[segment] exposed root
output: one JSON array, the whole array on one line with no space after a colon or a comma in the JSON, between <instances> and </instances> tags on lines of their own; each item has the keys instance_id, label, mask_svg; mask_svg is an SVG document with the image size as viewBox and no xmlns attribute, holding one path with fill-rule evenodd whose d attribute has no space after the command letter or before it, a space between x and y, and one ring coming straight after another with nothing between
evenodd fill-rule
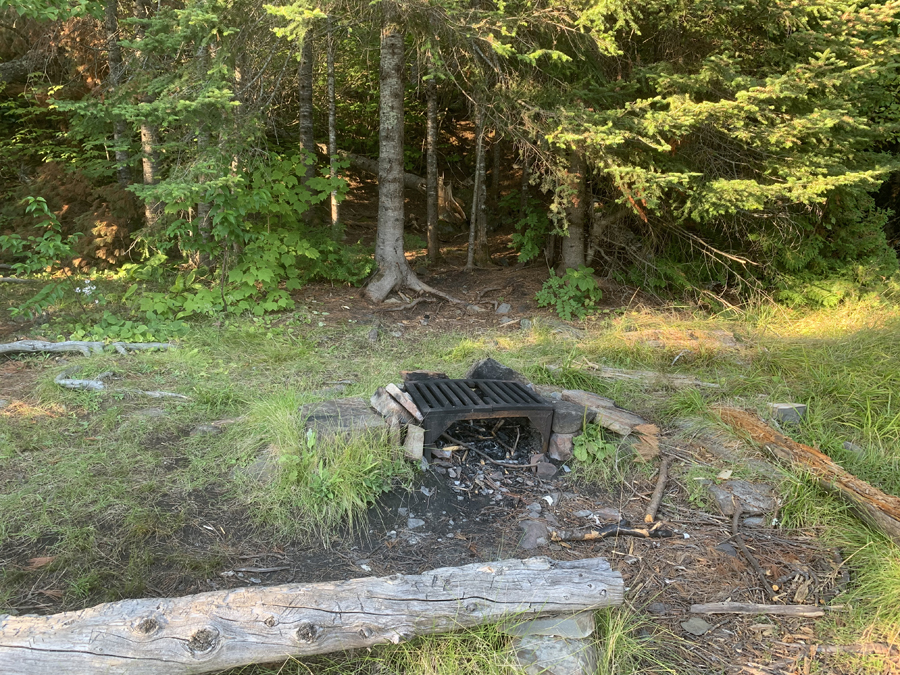
<instances>
[{"instance_id":1,"label":"exposed root","mask_svg":"<svg viewBox=\"0 0 900 675\"><path fill-rule=\"evenodd\" d=\"M58 385L64 388L76 390L97 391L107 391L108 389L102 380L112 376L113 372L109 371L102 373L94 379L74 379L67 377L81 369L80 366L73 366L63 371L54 378L54 382ZM186 400L192 400L187 396L171 392L159 391L148 391L132 389L118 389L115 391L136 395L146 396L152 398L176 398Z\"/></svg>"}]
</instances>

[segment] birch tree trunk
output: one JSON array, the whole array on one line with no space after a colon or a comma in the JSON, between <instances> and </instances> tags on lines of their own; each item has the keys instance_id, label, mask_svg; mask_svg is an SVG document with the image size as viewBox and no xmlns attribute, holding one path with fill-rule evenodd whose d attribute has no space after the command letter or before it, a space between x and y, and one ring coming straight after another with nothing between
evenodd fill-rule
<instances>
[{"instance_id":1,"label":"birch tree trunk","mask_svg":"<svg viewBox=\"0 0 900 675\"><path fill-rule=\"evenodd\" d=\"M568 225L568 235L562 239L562 257L560 263L560 272L570 269L576 269L585 265L585 238L586 200L585 166L583 156L576 149L570 153L570 161L569 172L571 181L570 186L574 190L574 194L570 197L566 210Z\"/></svg>"},{"instance_id":2,"label":"birch tree trunk","mask_svg":"<svg viewBox=\"0 0 900 675\"><path fill-rule=\"evenodd\" d=\"M365 290L371 301L380 302L394 289L406 283L413 275L405 256L403 239L405 214L403 166L404 120L404 39L399 8L393 0L384 0L382 4L383 17L380 52L379 151L378 179L379 185L378 220L374 258L379 269Z\"/></svg>"},{"instance_id":3,"label":"birch tree trunk","mask_svg":"<svg viewBox=\"0 0 900 675\"><path fill-rule=\"evenodd\" d=\"M328 147L330 170L330 177L334 180L337 176L337 165L338 161L336 131L335 66L335 52L333 19L329 16L327 20L327 85L328 107ZM340 230L339 205L336 191L331 191L330 203L332 236L337 240L340 236Z\"/></svg>"},{"instance_id":4,"label":"birch tree trunk","mask_svg":"<svg viewBox=\"0 0 900 675\"><path fill-rule=\"evenodd\" d=\"M159 179L158 128L149 121L145 120L140 123L140 131L142 154L142 179L145 186L155 186ZM155 229L163 211L163 203L155 198L145 199L145 218L147 227L151 230ZM134 6L136 19L148 19L150 11L146 0L135 0ZM138 43L143 42L145 35L144 26L136 24L136 35ZM142 103L153 103L153 97L142 97ZM139 46L135 54L140 60L142 53Z\"/></svg>"},{"instance_id":5,"label":"birch tree trunk","mask_svg":"<svg viewBox=\"0 0 900 675\"><path fill-rule=\"evenodd\" d=\"M436 262L440 254L438 232L438 202L439 198L438 183L437 151L438 137L437 104L437 94L432 55L429 50L427 57L429 79L426 84L427 115L426 124L426 163L427 167L426 180L427 245L428 259L432 263Z\"/></svg>"},{"instance_id":6,"label":"birch tree trunk","mask_svg":"<svg viewBox=\"0 0 900 675\"><path fill-rule=\"evenodd\" d=\"M484 176L485 172L484 146L484 117L483 110L480 104L475 105L475 127L476 161L473 195L470 217L470 227L467 256L466 271L473 271L475 266L476 248L476 233L480 234L481 213L483 209Z\"/></svg>"},{"instance_id":7,"label":"birch tree trunk","mask_svg":"<svg viewBox=\"0 0 900 675\"><path fill-rule=\"evenodd\" d=\"M123 72L123 66L121 50L118 41L118 5L117 0L107 0L105 7L105 24L109 74L108 80L110 93L114 93L120 84ZM117 179L120 187L127 187L131 182L131 176L128 153L122 146L126 143L127 135L127 127L124 120L116 118L113 122L113 135L115 147L115 156L117 167Z\"/></svg>"},{"instance_id":8,"label":"birch tree trunk","mask_svg":"<svg viewBox=\"0 0 900 675\"><path fill-rule=\"evenodd\" d=\"M316 155L313 118L314 111L313 102L313 65L314 61L313 42L310 30L303 37L301 48L301 57L298 68L299 86L298 85L300 142L302 149L311 154L313 160ZM315 161L306 167L304 182L315 176Z\"/></svg>"}]
</instances>

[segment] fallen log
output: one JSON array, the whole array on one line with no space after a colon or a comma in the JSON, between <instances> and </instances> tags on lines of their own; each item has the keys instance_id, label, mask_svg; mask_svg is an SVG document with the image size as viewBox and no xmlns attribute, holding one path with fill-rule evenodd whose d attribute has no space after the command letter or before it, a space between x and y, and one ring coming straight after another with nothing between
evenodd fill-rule
<instances>
[{"instance_id":1,"label":"fallen log","mask_svg":"<svg viewBox=\"0 0 900 675\"><path fill-rule=\"evenodd\" d=\"M596 364L584 359L583 363L595 376L606 379L636 381L648 384L660 383L676 388L700 388L721 389L719 384L703 381L690 376L678 374L669 374L650 371L623 369L604 366Z\"/></svg>"},{"instance_id":2,"label":"fallen log","mask_svg":"<svg viewBox=\"0 0 900 675\"><path fill-rule=\"evenodd\" d=\"M851 503L863 520L887 535L896 543L900 545L900 498L886 494L877 488L854 476L817 449L799 443L775 431L755 415L742 410L724 407L714 409L722 420L734 428L747 433L754 442L775 458L807 473L825 490L836 493Z\"/></svg>"},{"instance_id":3,"label":"fallen log","mask_svg":"<svg viewBox=\"0 0 900 675\"><path fill-rule=\"evenodd\" d=\"M80 675L90 673L145 675L200 673L265 662L404 641L418 635L434 634L500 621L591 610L623 603L623 578L602 558L559 562L541 557L436 569L420 575L399 575L336 582L233 589L177 598L126 600L49 616L0 616L0 672L36 675Z\"/></svg>"},{"instance_id":4,"label":"fallen log","mask_svg":"<svg viewBox=\"0 0 900 675\"><path fill-rule=\"evenodd\" d=\"M133 343L119 342L107 343L100 341L76 341L50 342L38 340L21 340L12 343L0 344L0 354L23 353L46 353L77 352L87 356L94 354L102 354L105 347L111 347L121 354L125 355L130 351L134 351L158 349L162 350L175 348L175 345L168 343Z\"/></svg>"},{"instance_id":5,"label":"fallen log","mask_svg":"<svg viewBox=\"0 0 900 675\"><path fill-rule=\"evenodd\" d=\"M813 618L825 616L825 608L808 605L777 605L729 602L715 602L717 603L697 604L691 605L690 612L697 614L748 614L757 615L761 614L770 615Z\"/></svg>"}]
</instances>

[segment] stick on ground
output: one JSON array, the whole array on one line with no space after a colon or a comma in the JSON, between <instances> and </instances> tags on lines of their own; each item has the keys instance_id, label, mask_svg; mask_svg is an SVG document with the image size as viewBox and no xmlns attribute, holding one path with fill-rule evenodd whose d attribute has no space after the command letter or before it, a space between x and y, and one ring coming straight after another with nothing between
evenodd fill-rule
<instances>
[{"instance_id":1,"label":"stick on ground","mask_svg":"<svg viewBox=\"0 0 900 675\"><path fill-rule=\"evenodd\" d=\"M668 477L668 472L673 460L669 457L665 457L660 464L659 473L656 487L646 511L644 522L651 525L654 521L664 493Z\"/></svg>"},{"instance_id":2,"label":"stick on ground","mask_svg":"<svg viewBox=\"0 0 900 675\"><path fill-rule=\"evenodd\" d=\"M773 605L749 603L723 602L691 605L690 612L697 614L759 614L814 618L824 616L825 612L824 608L808 605Z\"/></svg>"}]
</instances>

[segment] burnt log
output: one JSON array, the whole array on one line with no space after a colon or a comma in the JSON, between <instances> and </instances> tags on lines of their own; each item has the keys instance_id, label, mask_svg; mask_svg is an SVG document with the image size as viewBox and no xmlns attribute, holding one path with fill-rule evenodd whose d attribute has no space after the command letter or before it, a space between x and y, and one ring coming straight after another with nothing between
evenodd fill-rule
<instances>
[{"instance_id":1,"label":"burnt log","mask_svg":"<svg viewBox=\"0 0 900 675\"><path fill-rule=\"evenodd\" d=\"M0 672L36 675L79 675L87 673L142 675L174 675L209 672L253 664L404 641L416 636L450 631L501 621L591 610L623 603L623 578L602 558L557 562L543 557L437 569L418 575L399 575L336 582L233 589L177 598L126 600L48 616L0 616Z\"/></svg>"}]
</instances>

